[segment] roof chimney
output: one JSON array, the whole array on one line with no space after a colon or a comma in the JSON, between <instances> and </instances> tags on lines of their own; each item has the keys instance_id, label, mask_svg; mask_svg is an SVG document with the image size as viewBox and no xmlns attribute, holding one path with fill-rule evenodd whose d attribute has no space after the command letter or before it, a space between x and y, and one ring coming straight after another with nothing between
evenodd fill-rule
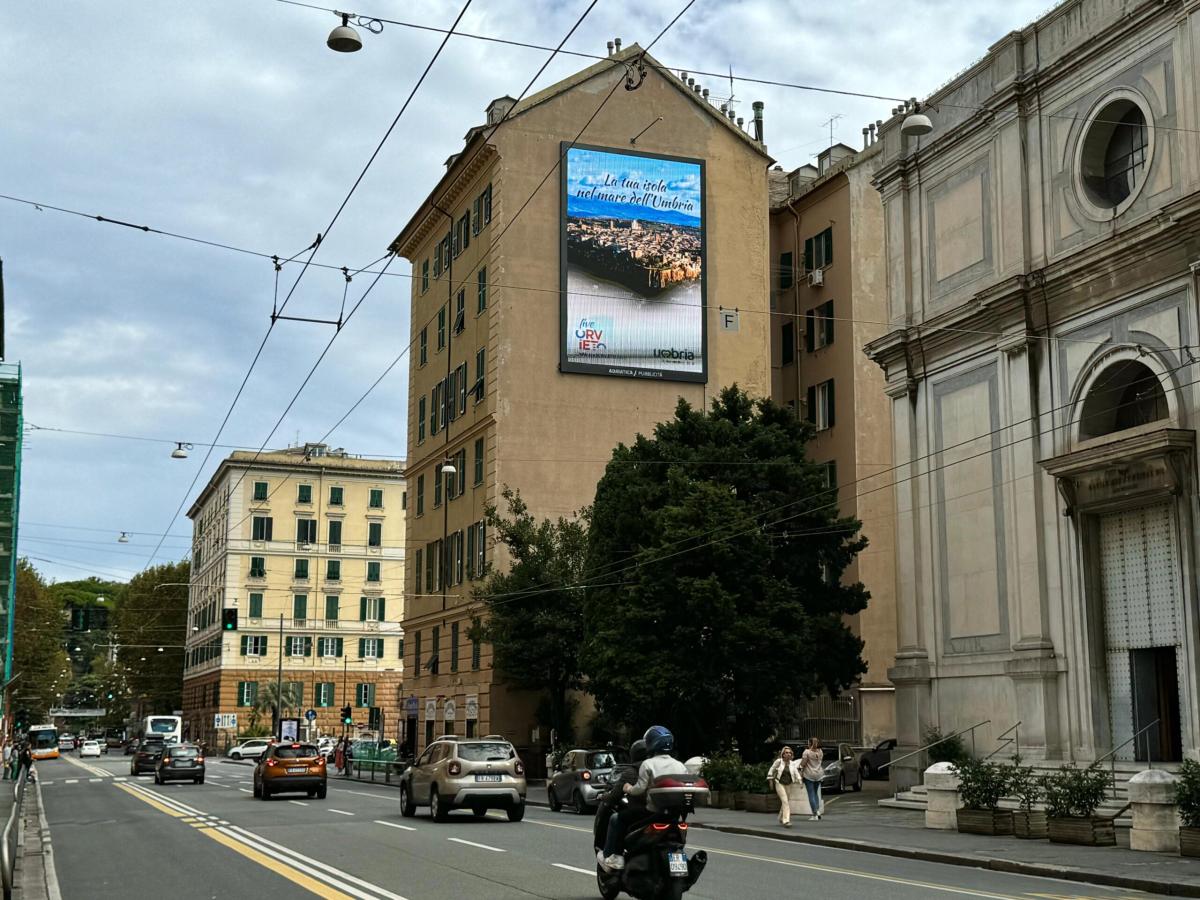
<instances>
[{"instance_id":1,"label":"roof chimney","mask_svg":"<svg viewBox=\"0 0 1200 900\"><path fill-rule=\"evenodd\" d=\"M615 52L619 54L621 52L622 42L621 38L618 37L614 39L614 44Z\"/></svg>"},{"instance_id":2,"label":"roof chimney","mask_svg":"<svg viewBox=\"0 0 1200 900\"><path fill-rule=\"evenodd\" d=\"M607 43L607 55L612 58L614 51L614 41L610 39Z\"/></svg>"},{"instance_id":3,"label":"roof chimney","mask_svg":"<svg viewBox=\"0 0 1200 900\"><path fill-rule=\"evenodd\" d=\"M762 143L764 139L763 120L764 101L754 101L752 105L753 111L753 126L754 130L753 134L754 138L757 142Z\"/></svg>"},{"instance_id":4,"label":"roof chimney","mask_svg":"<svg viewBox=\"0 0 1200 900\"><path fill-rule=\"evenodd\" d=\"M744 118L738 117L736 120L737 127L744 131Z\"/></svg>"}]
</instances>

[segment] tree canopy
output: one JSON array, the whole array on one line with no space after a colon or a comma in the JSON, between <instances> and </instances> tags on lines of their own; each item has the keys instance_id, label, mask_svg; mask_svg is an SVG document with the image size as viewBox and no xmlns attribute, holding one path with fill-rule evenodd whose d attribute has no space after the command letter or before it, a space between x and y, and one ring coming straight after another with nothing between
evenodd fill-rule
<instances>
[{"instance_id":1,"label":"tree canopy","mask_svg":"<svg viewBox=\"0 0 1200 900\"><path fill-rule=\"evenodd\" d=\"M56 704L60 694L71 682L70 660L64 646L65 622L61 605L27 559L19 559L17 569L12 672L17 679L13 684L12 708L16 719L23 727L45 721L49 709Z\"/></svg>"},{"instance_id":2,"label":"tree canopy","mask_svg":"<svg viewBox=\"0 0 1200 900\"><path fill-rule=\"evenodd\" d=\"M583 685L579 654L583 640L582 591L579 587L587 551L586 512L571 519L536 521L517 491L506 488L502 495L508 508L505 516L492 506L486 511L487 526L507 551L511 564L504 572L491 570L474 594L486 613L470 635L492 645L494 666L512 686L540 691L544 700L540 719L557 733L560 741L572 740L570 693Z\"/></svg>"},{"instance_id":3,"label":"tree canopy","mask_svg":"<svg viewBox=\"0 0 1200 900\"><path fill-rule=\"evenodd\" d=\"M184 648L188 625L187 611L190 564L186 561L150 567L137 574L122 591L115 616L114 639L117 646L117 661L131 700L147 714L166 713L181 708Z\"/></svg>"},{"instance_id":4,"label":"tree canopy","mask_svg":"<svg viewBox=\"0 0 1200 900\"><path fill-rule=\"evenodd\" d=\"M856 519L838 516L835 491L826 485L826 468L805 457L812 427L771 401L753 400L735 386L723 390L706 413L680 400L673 419L656 425L654 434L617 447L598 486L590 518L582 668L601 711L637 731L657 722L673 728L685 753L713 750L736 741L743 754L756 755L777 729L785 709L796 700L846 688L866 669L861 658L862 642L849 630L844 618L865 608L869 595L861 583L841 584L842 573L866 544Z\"/></svg>"}]
</instances>

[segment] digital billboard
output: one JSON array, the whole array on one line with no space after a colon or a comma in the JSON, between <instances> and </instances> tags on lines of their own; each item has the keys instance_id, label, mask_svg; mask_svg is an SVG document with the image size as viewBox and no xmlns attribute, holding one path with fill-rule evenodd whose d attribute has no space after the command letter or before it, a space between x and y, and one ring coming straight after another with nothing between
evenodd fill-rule
<instances>
[{"instance_id":1,"label":"digital billboard","mask_svg":"<svg viewBox=\"0 0 1200 900\"><path fill-rule=\"evenodd\" d=\"M561 371L702 382L707 378L706 341L706 260L704 207L704 162L697 160L565 144L562 172L561 321Z\"/></svg>"}]
</instances>

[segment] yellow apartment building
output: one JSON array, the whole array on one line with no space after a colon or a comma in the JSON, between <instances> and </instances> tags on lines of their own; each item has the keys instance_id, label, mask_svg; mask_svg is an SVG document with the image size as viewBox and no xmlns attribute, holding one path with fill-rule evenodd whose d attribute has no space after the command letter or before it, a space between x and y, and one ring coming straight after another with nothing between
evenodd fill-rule
<instances>
[{"instance_id":1,"label":"yellow apartment building","mask_svg":"<svg viewBox=\"0 0 1200 900\"><path fill-rule=\"evenodd\" d=\"M771 393L767 173L771 161L762 142L761 104L751 134L694 79L665 70L633 45L522 101L499 97L447 163L447 171L390 246L413 264L408 414L408 581L406 587L406 713L419 750L436 735L502 733L524 750L527 762L549 743L549 735L536 719L536 698L512 689L492 667L490 649L470 641L470 627L482 610L472 594L488 564L505 565L484 524L487 505L501 506L504 486L519 490L536 517L568 516L589 504L613 448L671 417L680 396L703 408L718 389L735 382L755 396Z\"/></svg>"},{"instance_id":2,"label":"yellow apartment building","mask_svg":"<svg viewBox=\"0 0 1200 900\"><path fill-rule=\"evenodd\" d=\"M283 715L302 717L311 709L315 714L306 735L342 734L339 710L352 705L356 725L369 726L372 707L381 710L381 728L390 739L399 738L404 647L403 638L406 489L400 462L356 458L343 450L312 443L259 454L237 450L222 462L187 514L193 521L192 565L183 693L186 734L223 748L251 721L259 699L276 681L279 669L300 702ZM237 610L237 631L222 630L223 610ZM271 727L271 710L257 712L257 720Z\"/></svg>"}]
</instances>

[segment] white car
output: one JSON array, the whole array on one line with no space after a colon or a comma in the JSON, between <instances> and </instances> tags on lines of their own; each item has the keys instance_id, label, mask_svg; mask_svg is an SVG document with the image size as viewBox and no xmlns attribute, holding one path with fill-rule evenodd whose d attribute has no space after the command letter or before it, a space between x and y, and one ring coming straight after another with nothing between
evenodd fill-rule
<instances>
[{"instance_id":1,"label":"white car","mask_svg":"<svg viewBox=\"0 0 1200 900\"><path fill-rule=\"evenodd\" d=\"M88 740L83 742L80 753L80 757L101 757L101 748L99 742L92 740Z\"/></svg>"},{"instance_id":2,"label":"white car","mask_svg":"<svg viewBox=\"0 0 1200 900\"><path fill-rule=\"evenodd\" d=\"M267 739L256 738L245 741L241 744L235 746L230 749L228 755L233 760L249 759L258 760L271 742Z\"/></svg>"}]
</instances>

